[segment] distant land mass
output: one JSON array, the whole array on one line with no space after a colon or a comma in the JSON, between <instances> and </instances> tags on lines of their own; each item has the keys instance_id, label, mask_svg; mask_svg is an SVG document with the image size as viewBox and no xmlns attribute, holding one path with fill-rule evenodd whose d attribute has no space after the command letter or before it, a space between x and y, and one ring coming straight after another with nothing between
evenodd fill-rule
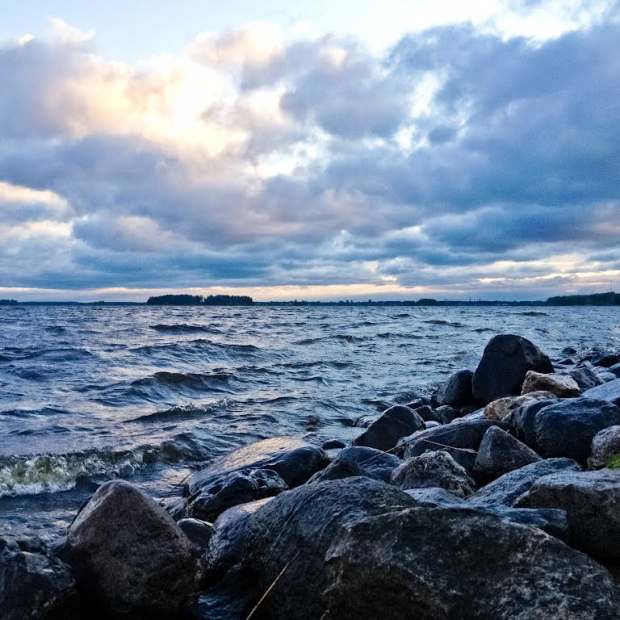
<instances>
[{"instance_id":1,"label":"distant land mass","mask_svg":"<svg viewBox=\"0 0 620 620\"><path fill-rule=\"evenodd\" d=\"M252 297L246 296L222 295L211 295L207 297L193 295L181 294L179 295L166 295L149 297L147 301L147 305L183 305L192 306L215 305L238 306L245 306L254 304Z\"/></svg>"}]
</instances>

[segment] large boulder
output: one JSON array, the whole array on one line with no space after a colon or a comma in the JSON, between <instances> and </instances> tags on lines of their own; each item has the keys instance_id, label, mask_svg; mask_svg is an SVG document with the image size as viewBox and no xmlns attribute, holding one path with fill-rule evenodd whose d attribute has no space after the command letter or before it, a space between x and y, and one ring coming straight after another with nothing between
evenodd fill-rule
<instances>
[{"instance_id":1,"label":"large boulder","mask_svg":"<svg viewBox=\"0 0 620 620\"><path fill-rule=\"evenodd\" d=\"M360 446L354 446L341 450L327 468L316 473L308 482L320 482L328 480L334 480L354 476L364 476L374 479L389 482L392 471L402 463L397 456L376 449Z\"/></svg>"},{"instance_id":2,"label":"large boulder","mask_svg":"<svg viewBox=\"0 0 620 620\"><path fill-rule=\"evenodd\" d=\"M504 474L537 461L542 458L526 445L499 427L495 426L489 428L483 437L478 451L474 470L478 478L486 481L495 479Z\"/></svg>"},{"instance_id":3,"label":"large boulder","mask_svg":"<svg viewBox=\"0 0 620 620\"><path fill-rule=\"evenodd\" d=\"M526 373L522 386L521 393L525 394L544 391L549 392L560 398L566 398L580 396L581 390L576 381L570 376L557 373L548 374L540 373L531 370Z\"/></svg>"},{"instance_id":4,"label":"large boulder","mask_svg":"<svg viewBox=\"0 0 620 620\"><path fill-rule=\"evenodd\" d=\"M607 467L613 465L616 467L620 466L620 426L616 425L607 428L597 433L592 441L591 452L588 462L589 467L594 468L598 468Z\"/></svg>"},{"instance_id":5,"label":"large boulder","mask_svg":"<svg viewBox=\"0 0 620 620\"><path fill-rule=\"evenodd\" d=\"M320 595L326 586L325 554L332 543L340 539L346 527L366 517L380 514L392 510L415 506L415 502L404 492L392 486L363 477L356 477L303 486L275 497L251 516L246 534L246 552L244 566L255 578L258 598L278 579L277 583L261 606L267 617L275 619L320 618L323 610Z\"/></svg>"},{"instance_id":6,"label":"large boulder","mask_svg":"<svg viewBox=\"0 0 620 620\"><path fill-rule=\"evenodd\" d=\"M488 403L484 409L484 414L489 420L496 421L510 421L511 417L521 411L524 410L537 403L543 402L547 404L556 400L556 396L550 392L543 391L541 392L533 392L519 396L512 396L500 398Z\"/></svg>"},{"instance_id":7,"label":"large boulder","mask_svg":"<svg viewBox=\"0 0 620 620\"><path fill-rule=\"evenodd\" d=\"M81 590L95 599L112 613L142 615L157 617L173 617L191 604L196 597L201 574L201 567L192 543L163 508L136 487L124 481L112 481L102 485L78 514L68 530L66 553Z\"/></svg>"},{"instance_id":8,"label":"large boulder","mask_svg":"<svg viewBox=\"0 0 620 620\"><path fill-rule=\"evenodd\" d=\"M618 617L619 592L608 572L586 556L537 529L513 524L492 515L459 508L414 508L363 519L347 527L345 536L337 538L327 554L328 580L319 607L325 614L307 616L303 606L294 607L285 602L285 609L275 609L275 618L293 618L320 617L324 620L350 620L362 618L402 619L491 618L498 620L561 618L575 620L612 620ZM318 592L307 588L307 598L318 599Z\"/></svg>"},{"instance_id":9,"label":"large boulder","mask_svg":"<svg viewBox=\"0 0 620 620\"><path fill-rule=\"evenodd\" d=\"M580 471L581 467L574 461L566 458L557 458L538 461L507 473L477 491L468 501L474 504L491 506L498 505L513 506L519 497L530 489L537 480L544 476L563 471Z\"/></svg>"},{"instance_id":10,"label":"large boulder","mask_svg":"<svg viewBox=\"0 0 620 620\"><path fill-rule=\"evenodd\" d=\"M543 353L530 341L522 337L514 335L499 335L492 338L486 346L481 360L473 376L473 394L476 399L487 403L502 397L520 393L523 381L528 370L532 370L543 373L553 372L553 367L548 357Z\"/></svg>"},{"instance_id":11,"label":"large boulder","mask_svg":"<svg viewBox=\"0 0 620 620\"><path fill-rule=\"evenodd\" d=\"M298 439L290 437L276 437L253 443L235 450L214 460L205 468L193 474L188 481L187 492L190 496L197 494L203 487L207 487L224 476L233 472L247 472L252 470L265 469L276 471L290 488L304 483L317 471L324 468L329 462L326 453L320 448Z\"/></svg>"},{"instance_id":12,"label":"large boulder","mask_svg":"<svg viewBox=\"0 0 620 620\"><path fill-rule=\"evenodd\" d=\"M209 521L215 520L219 514L233 506L272 496L288 489L288 485L276 471L269 469L255 469L251 470L236 471L214 476L203 484L197 492L188 499L187 512L188 516L199 519Z\"/></svg>"},{"instance_id":13,"label":"large boulder","mask_svg":"<svg viewBox=\"0 0 620 620\"><path fill-rule=\"evenodd\" d=\"M581 472L563 472L543 477L536 481L529 491L517 501L517 506L540 508L558 508L567 512L570 538L573 544L598 559L618 564L620 560L620 470L604 470Z\"/></svg>"},{"instance_id":14,"label":"large boulder","mask_svg":"<svg viewBox=\"0 0 620 620\"><path fill-rule=\"evenodd\" d=\"M365 446L385 451L393 449L401 438L410 435L415 432L425 428L424 421L414 410L402 405L395 405L387 410L363 432L360 436L355 439L353 443L358 446Z\"/></svg>"},{"instance_id":15,"label":"large boulder","mask_svg":"<svg viewBox=\"0 0 620 620\"><path fill-rule=\"evenodd\" d=\"M603 400L620 406L620 379L614 379L585 391L582 395L587 398Z\"/></svg>"},{"instance_id":16,"label":"large boulder","mask_svg":"<svg viewBox=\"0 0 620 620\"><path fill-rule=\"evenodd\" d=\"M533 426L536 450L544 457L566 457L585 463L590 453L591 444L594 437L599 431L607 427L620 424L620 409L615 405L602 400L597 400L586 398L566 399L543 408L534 415Z\"/></svg>"},{"instance_id":17,"label":"large boulder","mask_svg":"<svg viewBox=\"0 0 620 620\"><path fill-rule=\"evenodd\" d=\"M473 399L472 385L473 373L471 370L460 370L452 375L439 391L438 396L438 401L440 405L450 405L456 407L460 407L472 403Z\"/></svg>"},{"instance_id":18,"label":"large boulder","mask_svg":"<svg viewBox=\"0 0 620 620\"><path fill-rule=\"evenodd\" d=\"M39 620L64 619L69 620L78 617L76 613L78 598L75 581L68 566L58 558L51 554L42 542L32 541L28 543L9 538L0 538L0 619L5 620Z\"/></svg>"},{"instance_id":19,"label":"large boulder","mask_svg":"<svg viewBox=\"0 0 620 620\"><path fill-rule=\"evenodd\" d=\"M404 490L413 488L436 487L442 488L460 497L465 497L473 493L476 485L465 469L461 466L445 451L426 452L419 456L410 458L392 472L391 483Z\"/></svg>"}]
</instances>

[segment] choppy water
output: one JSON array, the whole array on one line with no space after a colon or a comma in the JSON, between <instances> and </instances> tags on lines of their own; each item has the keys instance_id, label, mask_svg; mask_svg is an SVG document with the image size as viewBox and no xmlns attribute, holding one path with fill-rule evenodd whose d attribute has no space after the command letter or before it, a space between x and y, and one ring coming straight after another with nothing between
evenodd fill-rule
<instances>
[{"instance_id":1,"label":"choppy water","mask_svg":"<svg viewBox=\"0 0 620 620\"><path fill-rule=\"evenodd\" d=\"M350 439L355 435L354 419L427 390L457 368L474 367L486 342L493 334L511 332L527 336L554 357L567 345L583 348L620 346L620 313L615 308L482 308L320 307L176 308L130 307L20 306L0 308L0 527L52 536L60 532L92 487L91 481L118 475L138 481L158 497L175 492L175 486L196 464L249 441L281 434L307 435L318 440L335 437Z\"/></svg>"}]
</instances>

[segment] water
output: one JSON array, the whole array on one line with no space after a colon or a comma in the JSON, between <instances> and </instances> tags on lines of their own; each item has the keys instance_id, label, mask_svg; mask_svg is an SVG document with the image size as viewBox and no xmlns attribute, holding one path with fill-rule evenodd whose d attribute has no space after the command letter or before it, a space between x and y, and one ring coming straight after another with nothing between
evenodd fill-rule
<instances>
[{"instance_id":1,"label":"water","mask_svg":"<svg viewBox=\"0 0 620 620\"><path fill-rule=\"evenodd\" d=\"M456 369L475 366L488 339L495 333L518 333L531 339L553 357L569 344L579 349L620 347L620 318L617 308L494 308L316 307L181 308L110 306L0 306L0 528L52 538L62 533L80 503L92 492L92 482L116 476L136 481L158 498L178 493L179 484L192 468L234 447L269 436L291 434L319 441L329 438L351 439L359 431L351 426L359 416L379 411L393 402L404 402L430 389Z\"/></svg>"}]
</instances>

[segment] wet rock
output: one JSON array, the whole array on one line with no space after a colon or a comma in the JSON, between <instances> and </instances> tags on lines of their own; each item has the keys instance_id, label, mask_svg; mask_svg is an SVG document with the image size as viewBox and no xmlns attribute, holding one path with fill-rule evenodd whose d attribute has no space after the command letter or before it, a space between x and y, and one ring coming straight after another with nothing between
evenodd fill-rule
<instances>
[{"instance_id":1,"label":"wet rock","mask_svg":"<svg viewBox=\"0 0 620 620\"><path fill-rule=\"evenodd\" d=\"M478 451L474 469L478 479L490 481L513 470L518 469L541 459L541 457L523 443L508 433L498 427L489 427L483 437Z\"/></svg>"},{"instance_id":2,"label":"wet rock","mask_svg":"<svg viewBox=\"0 0 620 620\"><path fill-rule=\"evenodd\" d=\"M596 366L604 367L609 368L614 365L620 363L620 354L614 353L607 353L595 356L592 360L592 363Z\"/></svg>"},{"instance_id":3,"label":"wet rock","mask_svg":"<svg viewBox=\"0 0 620 620\"><path fill-rule=\"evenodd\" d=\"M331 439L333 440L328 440L323 443L322 448L324 450L330 450L341 449L346 447L346 442L336 439Z\"/></svg>"},{"instance_id":4,"label":"wet rock","mask_svg":"<svg viewBox=\"0 0 620 620\"><path fill-rule=\"evenodd\" d=\"M424 428L424 422L421 417L412 410L407 407L400 405L395 405L384 412L381 417L371 424L365 432L354 440L354 445L370 447L385 451L393 449L400 438L407 436L419 430Z\"/></svg>"},{"instance_id":5,"label":"wet rock","mask_svg":"<svg viewBox=\"0 0 620 620\"><path fill-rule=\"evenodd\" d=\"M599 431L610 426L620 424L620 408L608 402L586 398L566 399L543 408L534 417L533 426L537 451L544 457L566 457L585 463L590 453L592 440Z\"/></svg>"},{"instance_id":6,"label":"wet rock","mask_svg":"<svg viewBox=\"0 0 620 620\"><path fill-rule=\"evenodd\" d=\"M327 468L317 473L310 479L309 483L340 479L355 476L363 476L385 482L389 481L393 470L401 464L400 459L395 455L371 448L359 446L352 447L343 449Z\"/></svg>"},{"instance_id":7,"label":"wet rock","mask_svg":"<svg viewBox=\"0 0 620 620\"><path fill-rule=\"evenodd\" d=\"M527 507L559 508L567 512L571 543L598 559L620 564L620 470L603 470L583 472L563 472L543 477L536 481L527 494L521 497L516 505Z\"/></svg>"},{"instance_id":8,"label":"wet rock","mask_svg":"<svg viewBox=\"0 0 620 620\"><path fill-rule=\"evenodd\" d=\"M68 620L77 618L78 597L74 579L68 566L48 551L43 543L29 544L11 538L1 537L0 542L0 617L4 620L54 620L62 618Z\"/></svg>"},{"instance_id":9,"label":"wet rock","mask_svg":"<svg viewBox=\"0 0 620 620\"><path fill-rule=\"evenodd\" d=\"M425 421L437 421L437 418L435 414L435 410L431 406L427 405L422 405L414 409L415 413L421 417Z\"/></svg>"},{"instance_id":10,"label":"wet rock","mask_svg":"<svg viewBox=\"0 0 620 620\"><path fill-rule=\"evenodd\" d=\"M445 489L459 497L465 497L473 493L476 485L465 469L461 466L445 451L434 451L425 453L419 456L410 458L392 472L391 483L404 490L413 488L438 487Z\"/></svg>"},{"instance_id":11,"label":"wet rock","mask_svg":"<svg viewBox=\"0 0 620 620\"><path fill-rule=\"evenodd\" d=\"M304 441L289 437L278 437L264 440L242 447L214 460L205 468L190 477L187 490L189 495L196 495L203 487L211 485L214 480L233 472L241 472L262 469L268 469L277 472L289 487L294 487L307 481L314 473L327 465L328 461L327 456L323 450Z\"/></svg>"},{"instance_id":12,"label":"wet rock","mask_svg":"<svg viewBox=\"0 0 620 620\"><path fill-rule=\"evenodd\" d=\"M620 379L614 379L596 387L590 389L584 392L583 397L588 398L597 399L620 405Z\"/></svg>"},{"instance_id":13,"label":"wet rock","mask_svg":"<svg viewBox=\"0 0 620 620\"><path fill-rule=\"evenodd\" d=\"M78 514L68 530L66 552L81 590L95 599L112 613L173 617L191 604L196 597L201 574L200 564L190 541L165 511L154 501L134 486L124 481L111 481L101 486Z\"/></svg>"},{"instance_id":14,"label":"wet rock","mask_svg":"<svg viewBox=\"0 0 620 620\"><path fill-rule=\"evenodd\" d=\"M612 464L616 466L620 465L620 426L616 425L607 428L597 433L592 441L591 452L588 462L589 467L596 468L608 467Z\"/></svg>"},{"instance_id":15,"label":"wet rock","mask_svg":"<svg viewBox=\"0 0 620 620\"><path fill-rule=\"evenodd\" d=\"M579 396L581 392L578 384L571 376L554 373L552 374L545 374L532 371L528 371L523 382L521 393L526 394L533 392L549 392L560 398L566 398Z\"/></svg>"},{"instance_id":16,"label":"wet rock","mask_svg":"<svg viewBox=\"0 0 620 620\"><path fill-rule=\"evenodd\" d=\"M577 350L573 347L569 346L562 348L561 354L565 356L570 356L575 355L577 354Z\"/></svg>"},{"instance_id":17,"label":"wet rock","mask_svg":"<svg viewBox=\"0 0 620 620\"><path fill-rule=\"evenodd\" d=\"M473 401L472 382L474 373L470 370L460 370L452 375L439 391L438 398L438 402L442 405L450 405L456 407L467 405Z\"/></svg>"},{"instance_id":18,"label":"wet rock","mask_svg":"<svg viewBox=\"0 0 620 620\"><path fill-rule=\"evenodd\" d=\"M280 575L277 583L260 607L265 616L273 619L320 618L322 612L321 593L326 585L325 554L332 543L340 539L346 527L366 517L415 505L414 501L404 492L392 486L363 477L358 477L307 485L281 494L253 514L249 521L245 547L248 552L243 567L255 575L257 598L265 592ZM366 619L373 616L360 615Z\"/></svg>"},{"instance_id":19,"label":"wet rock","mask_svg":"<svg viewBox=\"0 0 620 620\"><path fill-rule=\"evenodd\" d=\"M448 424L458 418L462 416L462 411L450 405L441 405L434 410L434 414L436 419L442 424Z\"/></svg>"},{"instance_id":20,"label":"wet rock","mask_svg":"<svg viewBox=\"0 0 620 620\"><path fill-rule=\"evenodd\" d=\"M208 545L209 541L213 534L214 530L212 523L192 518L185 518L177 521L178 526L192 543L199 549L203 549Z\"/></svg>"},{"instance_id":21,"label":"wet rock","mask_svg":"<svg viewBox=\"0 0 620 620\"><path fill-rule=\"evenodd\" d=\"M312 615L327 620L369 618L400 620L404 617L433 619L456 618L492 618L496 620L564 618L574 620L610 620L617 617L618 591L606 570L584 555L538 529L514 524L496 516L461 508L414 508L363 519L348 526L345 535L336 539L327 553L328 580L319 608L325 613ZM274 618L303 618L303 606L296 610L287 604L285 614L277 610ZM306 596L317 598L317 594L311 593Z\"/></svg>"},{"instance_id":22,"label":"wet rock","mask_svg":"<svg viewBox=\"0 0 620 620\"><path fill-rule=\"evenodd\" d=\"M570 370L568 374L575 380L581 390L585 391L601 384L602 382L590 364L586 362L581 364L575 368Z\"/></svg>"},{"instance_id":23,"label":"wet rock","mask_svg":"<svg viewBox=\"0 0 620 620\"><path fill-rule=\"evenodd\" d=\"M207 566L207 573L205 581L212 582L221 577L229 570L239 564L243 558L246 539L246 533L249 517L273 498L266 498L253 502L233 507L221 514L213 525L214 531L205 554L205 562Z\"/></svg>"},{"instance_id":24,"label":"wet rock","mask_svg":"<svg viewBox=\"0 0 620 620\"><path fill-rule=\"evenodd\" d=\"M483 436L487 429L494 424L491 420L476 418L472 419L464 418L459 418L452 423L418 432L411 436L405 438L399 442L399 446L396 452L403 458L418 456L428 451L444 450L450 448L457 448L477 451Z\"/></svg>"},{"instance_id":25,"label":"wet rock","mask_svg":"<svg viewBox=\"0 0 620 620\"><path fill-rule=\"evenodd\" d=\"M473 376L473 394L476 399L487 403L502 397L519 394L527 371L532 370L543 373L553 372L553 367L548 357L543 353L530 341L522 337L514 335L499 335L492 338L486 346L481 360Z\"/></svg>"},{"instance_id":26,"label":"wet rock","mask_svg":"<svg viewBox=\"0 0 620 620\"><path fill-rule=\"evenodd\" d=\"M557 458L538 461L507 473L483 487L467 500L473 504L491 506L496 505L513 506L517 499L529 490L536 481L544 476L563 471L580 471L581 467L574 460L563 458Z\"/></svg>"},{"instance_id":27,"label":"wet rock","mask_svg":"<svg viewBox=\"0 0 620 620\"><path fill-rule=\"evenodd\" d=\"M188 499L187 516L213 522L219 514L233 506L272 496L288 489L288 485L276 471L269 469L257 469L232 472L213 476L209 481L202 485L198 491Z\"/></svg>"}]
</instances>

